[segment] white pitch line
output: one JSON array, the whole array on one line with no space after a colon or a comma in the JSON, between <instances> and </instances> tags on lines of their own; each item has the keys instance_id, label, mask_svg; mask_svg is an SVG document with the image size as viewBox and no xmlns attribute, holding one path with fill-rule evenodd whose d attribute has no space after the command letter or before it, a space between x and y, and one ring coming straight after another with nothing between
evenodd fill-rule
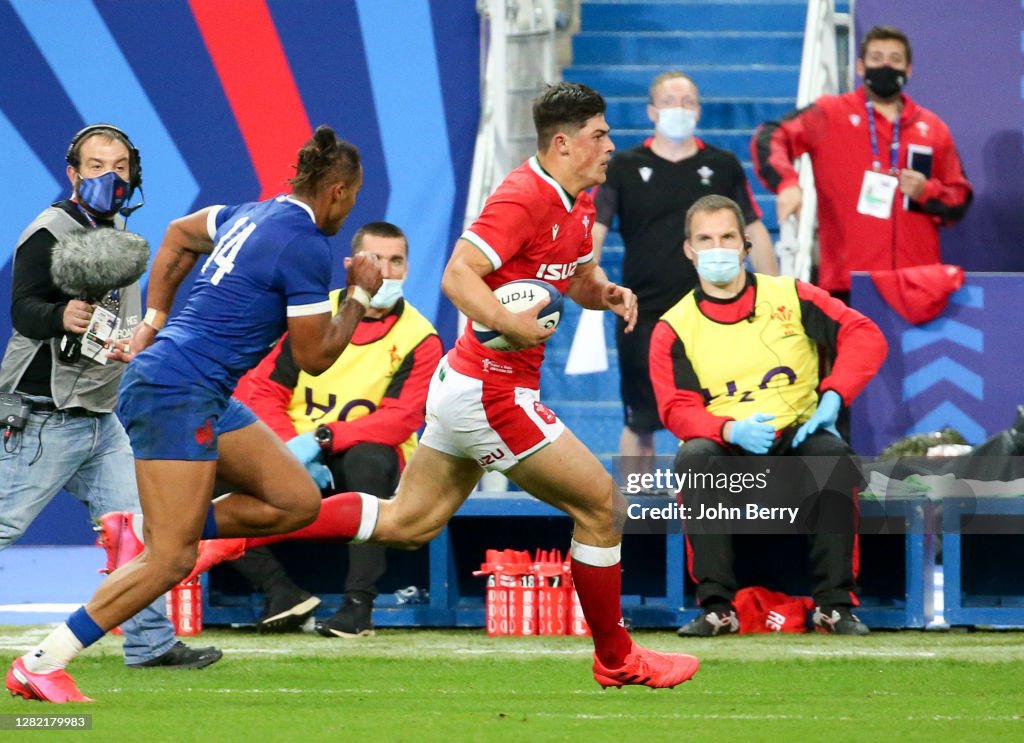
<instances>
[{"instance_id":1,"label":"white pitch line","mask_svg":"<svg viewBox=\"0 0 1024 743\"><path fill-rule=\"evenodd\" d=\"M0 642L21 642L35 638L44 637L51 632L56 625L50 626L36 626L30 631L20 632L15 635L0 635Z\"/></svg>"},{"instance_id":2,"label":"white pitch line","mask_svg":"<svg viewBox=\"0 0 1024 743\"><path fill-rule=\"evenodd\" d=\"M232 647L220 645L220 649L225 653L236 654L267 655L288 655L296 653L294 648L250 648Z\"/></svg>"},{"instance_id":3,"label":"white pitch line","mask_svg":"<svg viewBox=\"0 0 1024 743\"><path fill-rule=\"evenodd\" d=\"M19 604L0 604L0 613L4 612L19 613L50 613L67 614L74 611L80 607L82 603L23 603Z\"/></svg>"},{"instance_id":4,"label":"white pitch line","mask_svg":"<svg viewBox=\"0 0 1024 743\"><path fill-rule=\"evenodd\" d=\"M284 694L320 696L333 696L355 694L363 694L367 695L382 694L405 693L407 689L390 687L372 689L368 688L335 688L318 690L303 688L252 688L248 689L219 687L214 689L202 689L184 688L183 693L220 694L249 694L253 695ZM117 687L104 689L90 688L90 692L105 693L120 693L124 692L166 694L168 690L164 687L150 688L132 686L128 689Z\"/></svg>"},{"instance_id":5,"label":"white pitch line","mask_svg":"<svg viewBox=\"0 0 1024 743\"><path fill-rule=\"evenodd\" d=\"M632 720L645 719L714 720L770 721L781 720L845 722L853 722L861 719L845 715L836 716L773 714L728 714L672 713L650 714L611 713L607 714L536 712L530 714L534 717L595 720L628 719ZM919 716L909 715L902 719L909 721L959 721L972 722L1023 721L1024 716L1020 715L925 715Z\"/></svg>"},{"instance_id":6,"label":"white pitch line","mask_svg":"<svg viewBox=\"0 0 1024 743\"><path fill-rule=\"evenodd\" d=\"M537 655L572 655L589 656L594 652L590 649L548 649L538 648L534 649L528 648L460 648L451 651L458 655L524 655L528 656Z\"/></svg>"},{"instance_id":7,"label":"white pitch line","mask_svg":"<svg viewBox=\"0 0 1024 743\"><path fill-rule=\"evenodd\" d=\"M534 712L531 716L553 718L597 720L624 719L636 720L641 719L664 719L697 720L725 719L736 720L800 720L809 719L802 715L770 714L761 715L751 714L717 714L657 713L653 714L617 713L600 714L578 713L562 713ZM838 717L823 718L815 717L810 719L848 720L852 718L842 716Z\"/></svg>"},{"instance_id":8,"label":"white pitch line","mask_svg":"<svg viewBox=\"0 0 1024 743\"><path fill-rule=\"evenodd\" d=\"M831 657L854 656L881 657L902 657L933 658L940 657L939 653L932 651L900 651L842 648L824 650L792 648L792 652L797 655L806 655Z\"/></svg>"}]
</instances>

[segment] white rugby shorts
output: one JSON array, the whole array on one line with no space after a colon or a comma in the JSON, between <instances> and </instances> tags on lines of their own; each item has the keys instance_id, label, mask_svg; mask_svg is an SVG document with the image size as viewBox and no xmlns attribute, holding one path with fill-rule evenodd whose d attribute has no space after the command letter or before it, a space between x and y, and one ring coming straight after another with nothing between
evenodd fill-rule
<instances>
[{"instance_id":1,"label":"white rugby shorts","mask_svg":"<svg viewBox=\"0 0 1024 743\"><path fill-rule=\"evenodd\" d=\"M541 403L537 389L493 384L459 373L449 366L446 358L442 358L431 380L426 403L426 426L419 443L453 456L473 459L486 470L504 472L558 438L566 428L555 413Z\"/></svg>"}]
</instances>

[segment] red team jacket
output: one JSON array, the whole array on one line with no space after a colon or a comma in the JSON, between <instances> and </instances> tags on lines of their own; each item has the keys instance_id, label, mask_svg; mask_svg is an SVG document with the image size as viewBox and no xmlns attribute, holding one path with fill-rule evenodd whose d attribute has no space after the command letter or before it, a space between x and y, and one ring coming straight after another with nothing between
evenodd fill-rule
<instances>
[{"instance_id":1,"label":"red team jacket","mask_svg":"<svg viewBox=\"0 0 1024 743\"><path fill-rule=\"evenodd\" d=\"M850 272L900 268L941 262L938 226L958 222L965 214L973 195L947 126L935 114L904 95L900 123L898 169L907 167L908 147L931 149L931 172L920 202L905 209L903 195L898 193L890 220L859 214L856 208L865 171L872 169L873 156L869 135L865 92L862 88L846 94L821 97L813 104L778 122L767 122L758 129L750 145L758 177L773 193L798 183L798 177L791 161L805 153L811 154L818 197L818 212L821 259L818 285L830 292L849 291ZM881 170L888 173L893 126L885 117L875 114Z\"/></svg>"}]
</instances>

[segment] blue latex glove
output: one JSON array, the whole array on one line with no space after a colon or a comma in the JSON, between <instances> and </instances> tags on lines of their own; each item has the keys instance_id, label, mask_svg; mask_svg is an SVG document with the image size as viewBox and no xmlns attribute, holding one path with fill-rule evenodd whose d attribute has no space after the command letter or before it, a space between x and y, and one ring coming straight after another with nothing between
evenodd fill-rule
<instances>
[{"instance_id":1,"label":"blue latex glove","mask_svg":"<svg viewBox=\"0 0 1024 743\"><path fill-rule=\"evenodd\" d=\"M753 454L766 454L774 443L776 430L771 424L767 423L775 418L774 414L755 413L749 417L732 423L730 435L732 443Z\"/></svg>"},{"instance_id":2,"label":"blue latex glove","mask_svg":"<svg viewBox=\"0 0 1024 743\"><path fill-rule=\"evenodd\" d=\"M307 470L320 490L324 490L333 485L333 477L328 467L315 461L305 466Z\"/></svg>"},{"instance_id":3,"label":"blue latex glove","mask_svg":"<svg viewBox=\"0 0 1024 743\"><path fill-rule=\"evenodd\" d=\"M832 390L827 390L820 398L817 409L810 419L800 426L792 440L792 447L797 447L811 434L821 429L827 430L839 437L835 424L842 405L842 398L838 393Z\"/></svg>"},{"instance_id":4,"label":"blue latex glove","mask_svg":"<svg viewBox=\"0 0 1024 743\"><path fill-rule=\"evenodd\" d=\"M295 436L285 444L296 458L308 469L310 464L314 462L320 462L322 465L322 451L320 445L314 437L313 431Z\"/></svg>"}]
</instances>

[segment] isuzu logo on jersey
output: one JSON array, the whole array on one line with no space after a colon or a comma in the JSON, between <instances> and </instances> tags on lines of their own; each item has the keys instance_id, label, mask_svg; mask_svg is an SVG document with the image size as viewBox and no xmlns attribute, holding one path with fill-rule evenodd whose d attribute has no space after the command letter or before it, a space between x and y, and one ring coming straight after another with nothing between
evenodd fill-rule
<instances>
[{"instance_id":1,"label":"isuzu logo on jersey","mask_svg":"<svg viewBox=\"0 0 1024 743\"><path fill-rule=\"evenodd\" d=\"M796 384L798 374L788 366L778 366L766 371L756 389L766 390L776 377L784 377L786 381L783 385L775 382L774 387L789 386ZM744 390L739 390L736 381L730 380L726 382L724 392L727 397L734 397L739 396L738 402L755 402L756 391L752 389ZM712 394L710 389L701 387L701 392L706 407L722 393Z\"/></svg>"},{"instance_id":2,"label":"isuzu logo on jersey","mask_svg":"<svg viewBox=\"0 0 1024 743\"><path fill-rule=\"evenodd\" d=\"M538 270L535 275L535 278L549 280L554 280L567 279L575 274L577 266L577 260L570 263L554 264L540 264Z\"/></svg>"},{"instance_id":3,"label":"isuzu logo on jersey","mask_svg":"<svg viewBox=\"0 0 1024 743\"><path fill-rule=\"evenodd\" d=\"M476 461L481 467L485 467L505 458L505 451L499 448L480 457Z\"/></svg>"}]
</instances>

